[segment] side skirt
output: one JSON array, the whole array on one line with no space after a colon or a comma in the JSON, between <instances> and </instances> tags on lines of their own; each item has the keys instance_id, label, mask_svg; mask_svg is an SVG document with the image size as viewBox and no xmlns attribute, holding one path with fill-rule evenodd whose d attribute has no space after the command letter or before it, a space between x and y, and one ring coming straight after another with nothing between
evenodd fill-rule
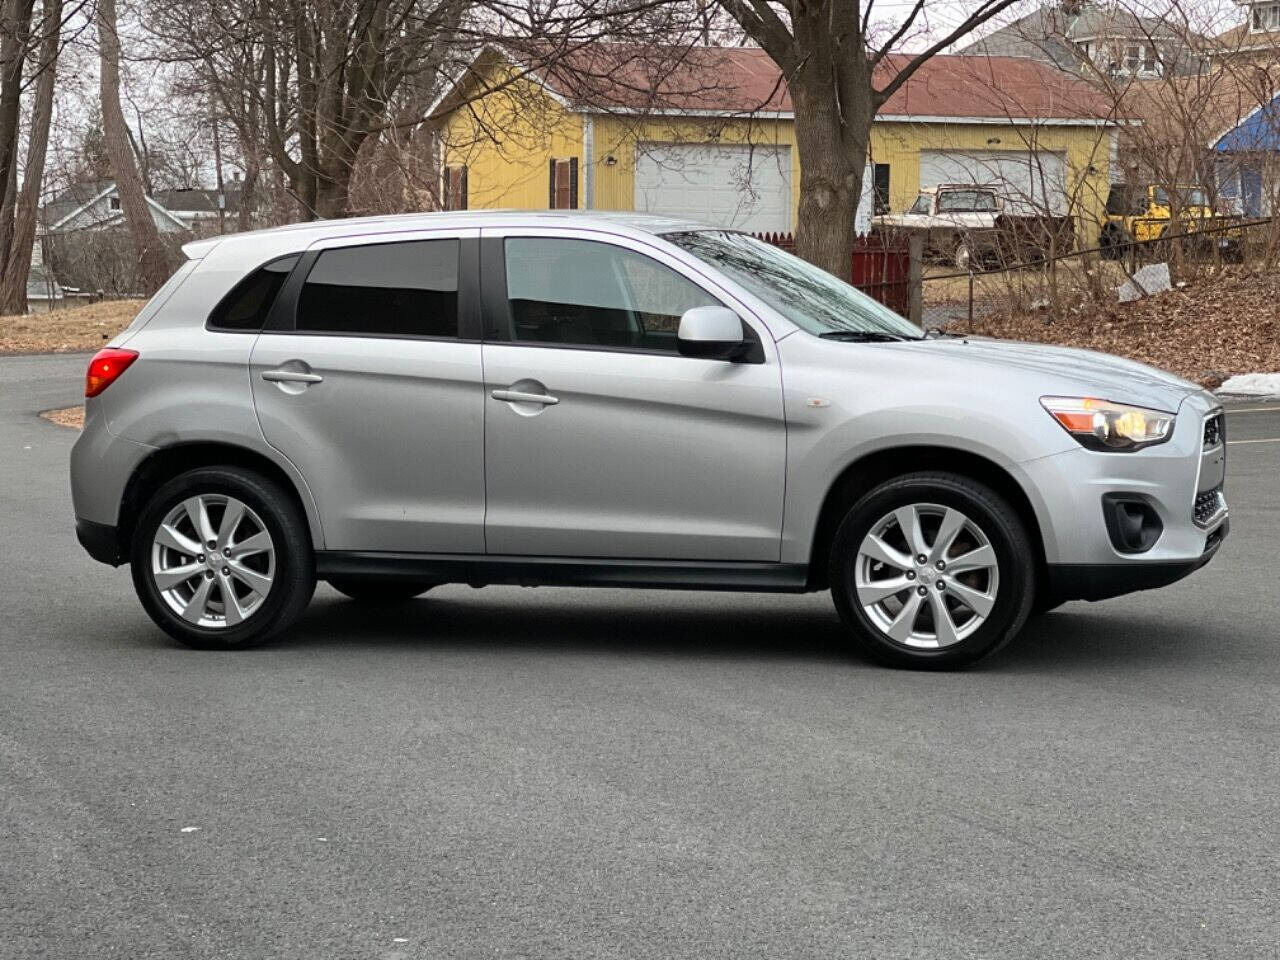
<instances>
[{"instance_id":1,"label":"side skirt","mask_svg":"<svg viewBox=\"0 0 1280 960\"><path fill-rule=\"evenodd\" d=\"M437 583L463 583L478 587L492 584L711 590L802 593L807 590L808 568L805 564L750 562L721 563L696 561L634 560L558 557L531 557L343 551L319 551L316 555L317 577L321 580L338 577L367 577L414 579Z\"/></svg>"}]
</instances>

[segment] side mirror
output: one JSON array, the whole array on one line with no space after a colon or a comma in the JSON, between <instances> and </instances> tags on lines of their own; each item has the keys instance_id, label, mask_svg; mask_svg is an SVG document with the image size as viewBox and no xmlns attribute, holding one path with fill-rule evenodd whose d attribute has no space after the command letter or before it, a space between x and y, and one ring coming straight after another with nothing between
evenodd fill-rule
<instances>
[{"instance_id":1,"label":"side mirror","mask_svg":"<svg viewBox=\"0 0 1280 960\"><path fill-rule=\"evenodd\" d=\"M705 306L689 309L681 316L677 337L678 352L687 357L732 361L739 358L748 345L744 338L742 322L732 310L721 306Z\"/></svg>"}]
</instances>

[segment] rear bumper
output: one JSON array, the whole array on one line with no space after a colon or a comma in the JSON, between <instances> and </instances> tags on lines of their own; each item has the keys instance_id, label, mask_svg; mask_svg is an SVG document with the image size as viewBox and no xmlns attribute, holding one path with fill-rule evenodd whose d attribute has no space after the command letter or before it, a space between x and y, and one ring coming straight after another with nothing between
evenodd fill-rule
<instances>
[{"instance_id":1,"label":"rear bumper","mask_svg":"<svg viewBox=\"0 0 1280 960\"><path fill-rule=\"evenodd\" d=\"M89 555L100 562L118 567L124 560L120 546L116 526L103 524L77 517L76 524L77 539Z\"/></svg>"},{"instance_id":2,"label":"rear bumper","mask_svg":"<svg viewBox=\"0 0 1280 960\"><path fill-rule=\"evenodd\" d=\"M1203 553L1193 560L1087 564L1051 564L1047 566L1048 582L1047 589L1054 603L1076 600L1099 601L1142 590L1158 588L1171 584L1188 576L1211 561L1229 532L1229 520L1224 520L1213 532Z\"/></svg>"}]
</instances>

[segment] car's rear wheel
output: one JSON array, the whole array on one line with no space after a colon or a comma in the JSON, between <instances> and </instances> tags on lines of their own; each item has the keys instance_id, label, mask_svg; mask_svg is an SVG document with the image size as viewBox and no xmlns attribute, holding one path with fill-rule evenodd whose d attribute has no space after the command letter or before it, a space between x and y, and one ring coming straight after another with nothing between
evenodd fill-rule
<instances>
[{"instance_id":1,"label":"car's rear wheel","mask_svg":"<svg viewBox=\"0 0 1280 960\"><path fill-rule=\"evenodd\" d=\"M289 626L304 610L314 591L314 557L305 518L293 497L276 482L253 471L237 467L205 467L186 472L166 483L143 508L134 531L131 555L133 581L143 606L155 622L171 636L187 646L210 649L246 648L260 644Z\"/></svg>"},{"instance_id":2,"label":"car's rear wheel","mask_svg":"<svg viewBox=\"0 0 1280 960\"><path fill-rule=\"evenodd\" d=\"M422 581L357 577L331 578L328 582L334 589L351 599L361 603L378 604L387 604L408 601L424 593L437 584Z\"/></svg>"},{"instance_id":3,"label":"car's rear wheel","mask_svg":"<svg viewBox=\"0 0 1280 960\"><path fill-rule=\"evenodd\" d=\"M1025 527L1012 507L992 488L961 475L920 471L885 482L861 498L847 513L834 538L830 560L832 590L838 611L861 648L877 659L895 666L935 669L962 668L994 652L1015 637L1028 618L1036 592L1034 551Z\"/></svg>"}]
</instances>

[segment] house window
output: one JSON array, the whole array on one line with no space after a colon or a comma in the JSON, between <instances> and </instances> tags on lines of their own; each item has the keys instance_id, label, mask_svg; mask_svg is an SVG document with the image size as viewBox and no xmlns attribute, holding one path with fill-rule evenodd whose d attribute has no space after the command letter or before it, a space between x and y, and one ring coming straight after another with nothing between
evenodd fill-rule
<instances>
[{"instance_id":1,"label":"house window","mask_svg":"<svg viewBox=\"0 0 1280 960\"><path fill-rule=\"evenodd\" d=\"M578 158L549 159L549 209L578 209Z\"/></svg>"},{"instance_id":2,"label":"house window","mask_svg":"<svg viewBox=\"0 0 1280 960\"><path fill-rule=\"evenodd\" d=\"M466 165L451 165L445 167L443 189L443 209L448 210L468 210L468 174Z\"/></svg>"},{"instance_id":3,"label":"house window","mask_svg":"<svg viewBox=\"0 0 1280 960\"><path fill-rule=\"evenodd\" d=\"M876 215L889 212L890 206L890 168L889 164L874 163L873 168L874 211Z\"/></svg>"},{"instance_id":4,"label":"house window","mask_svg":"<svg viewBox=\"0 0 1280 960\"><path fill-rule=\"evenodd\" d=\"M1252 9L1251 24L1251 30L1255 32L1272 31L1280 29L1280 3L1268 3L1266 4L1255 4Z\"/></svg>"},{"instance_id":5,"label":"house window","mask_svg":"<svg viewBox=\"0 0 1280 960\"><path fill-rule=\"evenodd\" d=\"M111 210L121 210L121 203L118 196L112 196L109 200L109 206Z\"/></svg>"}]
</instances>

